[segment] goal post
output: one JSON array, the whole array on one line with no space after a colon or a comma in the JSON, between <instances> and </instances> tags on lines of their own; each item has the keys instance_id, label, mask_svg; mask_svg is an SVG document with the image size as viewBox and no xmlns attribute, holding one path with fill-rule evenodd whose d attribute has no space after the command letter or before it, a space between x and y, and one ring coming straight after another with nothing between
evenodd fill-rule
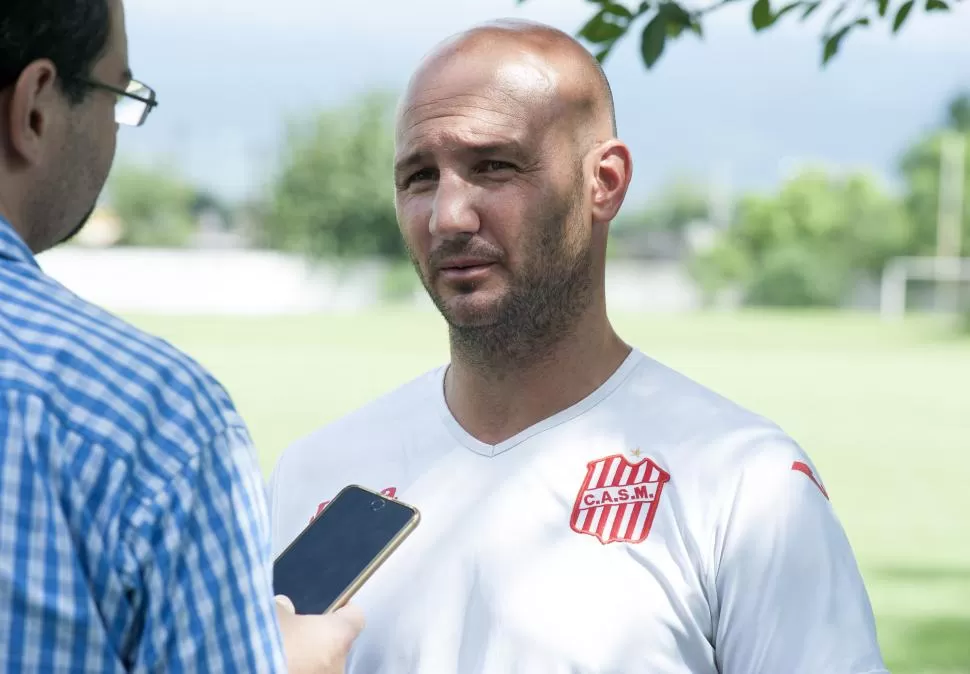
<instances>
[{"instance_id":1,"label":"goal post","mask_svg":"<svg viewBox=\"0 0 970 674\"><path fill-rule=\"evenodd\" d=\"M899 321L905 316L907 301L907 286L912 281L932 281L938 283L937 300L939 304L939 294L943 284L951 284L956 287L961 283L970 283L970 258L912 257L898 257L889 261L884 270L881 281L880 300L880 313L883 319L889 321ZM960 310L954 297L950 303L955 310Z\"/></svg>"}]
</instances>

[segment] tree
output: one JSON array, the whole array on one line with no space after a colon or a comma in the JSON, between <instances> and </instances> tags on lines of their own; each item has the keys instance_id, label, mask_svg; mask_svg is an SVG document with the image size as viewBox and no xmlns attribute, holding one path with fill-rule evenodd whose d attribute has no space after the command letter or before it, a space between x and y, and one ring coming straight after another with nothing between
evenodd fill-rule
<instances>
[{"instance_id":1,"label":"tree","mask_svg":"<svg viewBox=\"0 0 970 674\"><path fill-rule=\"evenodd\" d=\"M578 32L578 36L595 47L597 58L603 63L620 40L639 30L640 50L643 63L647 69L653 68L664 52L669 42L689 33L703 37L703 24L709 15L725 7L751 0L712 0L704 8L692 9L672 0L648 0L633 6L610 0L590 0L598 8ZM916 9L931 13L949 11L950 6L963 0L909 0L865 0L855 3L844 0L790 0L772 5L772 0L755 0L750 7L750 22L755 31L764 31L778 24L783 17L794 14L801 23L813 15L828 15L821 39L823 66L836 55L845 39L852 31L878 23L889 24L894 35L900 30ZM519 5L527 0L516 0Z\"/></svg>"},{"instance_id":2,"label":"tree","mask_svg":"<svg viewBox=\"0 0 970 674\"><path fill-rule=\"evenodd\" d=\"M113 209L123 225L123 234L117 245L134 246L180 247L188 244L195 230L193 210L198 194L194 186L173 167L166 165L151 166L125 162L116 167L107 188L107 193Z\"/></svg>"},{"instance_id":3,"label":"tree","mask_svg":"<svg viewBox=\"0 0 970 674\"><path fill-rule=\"evenodd\" d=\"M962 242L962 254L967 256L970 243L970 90L953 98L948 105L941 125L916 141L902 156L900 167L906 186L905 208L913 226L908 253L913 255L934 256L938 253L939 223L943 145L950 134L963 134L965 148L962 211L960 215L960 235ZM970 333L970 301L963 299L966 303L963 321L966 330Z\"/></svg>"},{"instance_id":4,"label":"tree","mask_svg":"<svg viewBox=\"0 0 970 674\"><path fill-rule=\"evenodd\" d=\"M275 248L301 252L317 258L329 257L379 256L400 259L405 258L405 250L397 225L393 193L393 164L394 150L391 97L382 93L372 93L361 97L344 106L320 112L289 125L282 155L282 169L272 185L264 220L261 243Z\"/></svg>"},{"instance_id":5,"label":"tree","mask_svg":"<svg viewBox=\"0 0 970 674\"><path fill-rule=\"evenodd\" d=\"M708 218L710 209L709 199L703 187L688 180L676 180L670 182L661 189L656 199L651 201L646 207L632 213L620 217L613 228L618 234L632 233L638 230L645 230L681 233L685 227L696 221Z\"/></svg>"},{"instance_id":6,"label":"tree","mask_svg":"<svg viewBox=\"0 0 970 674\"><path fill-rule=\"evenodd\" d=\"M965 175L962 226L962 241L970 244L970 91L954 98L949 104L942 125L920 139L902 155L900 170L906 185L905 207L914 226L908 252L914 255L936 255L937 249L942 147L948 133L963 133L966 139Z\"/></svg>"},{"instance_id":7,"label":"tree","mask_svg":"<svg viewBox=\"0 0 970 674\"><path fill-rule=\"evenodd\" d=\"M836 178L820 170L808 169L786 182L777 195L764 196L750 195L740 201L735 222L715 247L693 259L691 267L703 288L711 294L726 285L740 285L747 303L768 306L836 306L844 299L859 274L877 276L889 258L903 253L909 239L909 224L897 202L886 194L870 177L860 174Z\"/></svg>"},{"instance_id":8,"label":"tree","mask_svg":"<svg viewBox=\"0 0 970 674\"><path fill-rule=\"evenodd\" d=\"M610 257L663 257L668 258L685 256L689 247L689 229L697 223L706 223L710 217L710 207L709 198L703 186L689 180L681 178L669 182L660 189L655 198L650 199L644 207L624 211L610 227Z\"/></svg>"}]
</instances>

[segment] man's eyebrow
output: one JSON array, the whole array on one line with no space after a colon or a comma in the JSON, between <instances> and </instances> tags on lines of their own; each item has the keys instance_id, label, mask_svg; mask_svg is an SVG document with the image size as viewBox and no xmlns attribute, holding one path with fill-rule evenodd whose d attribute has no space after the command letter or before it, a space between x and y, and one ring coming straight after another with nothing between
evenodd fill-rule
<instances>
[{"instance_id":1,"label":"man's eyebrow","mask_svg":"<svg viewBox=\"0 0 970 674\"><path fill-rule=\"evenodd\" d=\"M521 156L524 152L524 148L522 144L515 140L506 140L472 145L467 149L470 154L489 156L497 154L510 153L516 156Z\"/></svg>"},{"instance_id":2,"label":"man's eyebrow","mask_svg":"<svg viewBox=\"0 0 970 674\"><path fill-rule=\"evenodd\" d=\"M405 156L401 159L395 162L395 171L402 171L410 167L422 164L427 160L429 153L422 151L414 151Z\"/></svg>"},{"instance_id":3,"label":"man's eyebrow","mask_svg":"<svg viewBox=\"0 0 970 674\"><path fill-rule=\"evenodd\" d=\"M509 153L519 158L525 154L525 148L521 143L515 140L503 140L490 142L466 144L460 148L459 152L474 156L493 156L498 154ZM430 159L431 153L424 150L417 150L406 155L395 163L395 170L401 171L413 166L424 164Z\"/></svg>"},{"instance_id":4,"label":"man's eyebrow","mask_svg":"<svg viewBox=\"0 0 970 674\"><path fill-rule=\"evenodd\" d=\"M134 78L134 74L130 68L125 68L121 75L121 80L123 84L127 86Z\"/></svg>"}]
</instances>

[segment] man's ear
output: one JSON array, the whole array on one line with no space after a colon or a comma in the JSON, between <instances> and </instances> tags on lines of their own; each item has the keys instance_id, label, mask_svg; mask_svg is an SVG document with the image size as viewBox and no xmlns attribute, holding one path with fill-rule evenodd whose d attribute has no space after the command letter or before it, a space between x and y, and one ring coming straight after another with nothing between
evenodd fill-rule
<instances>
[{"instance_id":1,"label":"man's ear","mask_svg":"<svg viewBox=\"0 0 970 674\"><path fill-rule=\"evenodd\" d=\"M12 88L12 93L9 97L6 119L10 149L18 159L28 164L36 164L41 161L45 150L45 141L50 137L52 124L57 117L57 108L64 105L63 96L60 92L57 80L57 70L53 63L45 59L32 62L22 73Z\"/></svg>"},{"instance_id":2,"label":"man's ear","mask_svg":"<svg viewBox=\"0 0 970 674\"><path fill-rule=\"evenodd\" d=\"M597 151L598 158L593 167L593 177L592 214L594 223L608 223L615 218L626 196L632 177L633 165L631 152L625 144L618 140L610 140L603 144Z\"/></svg>"}]
</instances>

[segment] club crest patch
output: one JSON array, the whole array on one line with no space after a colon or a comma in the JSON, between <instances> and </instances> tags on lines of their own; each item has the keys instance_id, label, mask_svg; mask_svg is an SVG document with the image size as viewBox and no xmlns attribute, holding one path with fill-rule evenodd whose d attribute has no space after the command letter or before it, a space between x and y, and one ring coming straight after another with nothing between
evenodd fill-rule
<instances>
[{"instance_id":1,"label":"club crest patch","mask_svg":"<svg viewBox=\"0 0 970 674\"><path fill-rule=\"evenodd\" d=\"M623 454L616 454L587 463L586 477L576 499L570 522L573 531L598 538L603 545L618 542L637 544L645 540L650 532L664 486L670 479L670 475L648 457L633 464Z\"/></svg>"}]
</instances>

